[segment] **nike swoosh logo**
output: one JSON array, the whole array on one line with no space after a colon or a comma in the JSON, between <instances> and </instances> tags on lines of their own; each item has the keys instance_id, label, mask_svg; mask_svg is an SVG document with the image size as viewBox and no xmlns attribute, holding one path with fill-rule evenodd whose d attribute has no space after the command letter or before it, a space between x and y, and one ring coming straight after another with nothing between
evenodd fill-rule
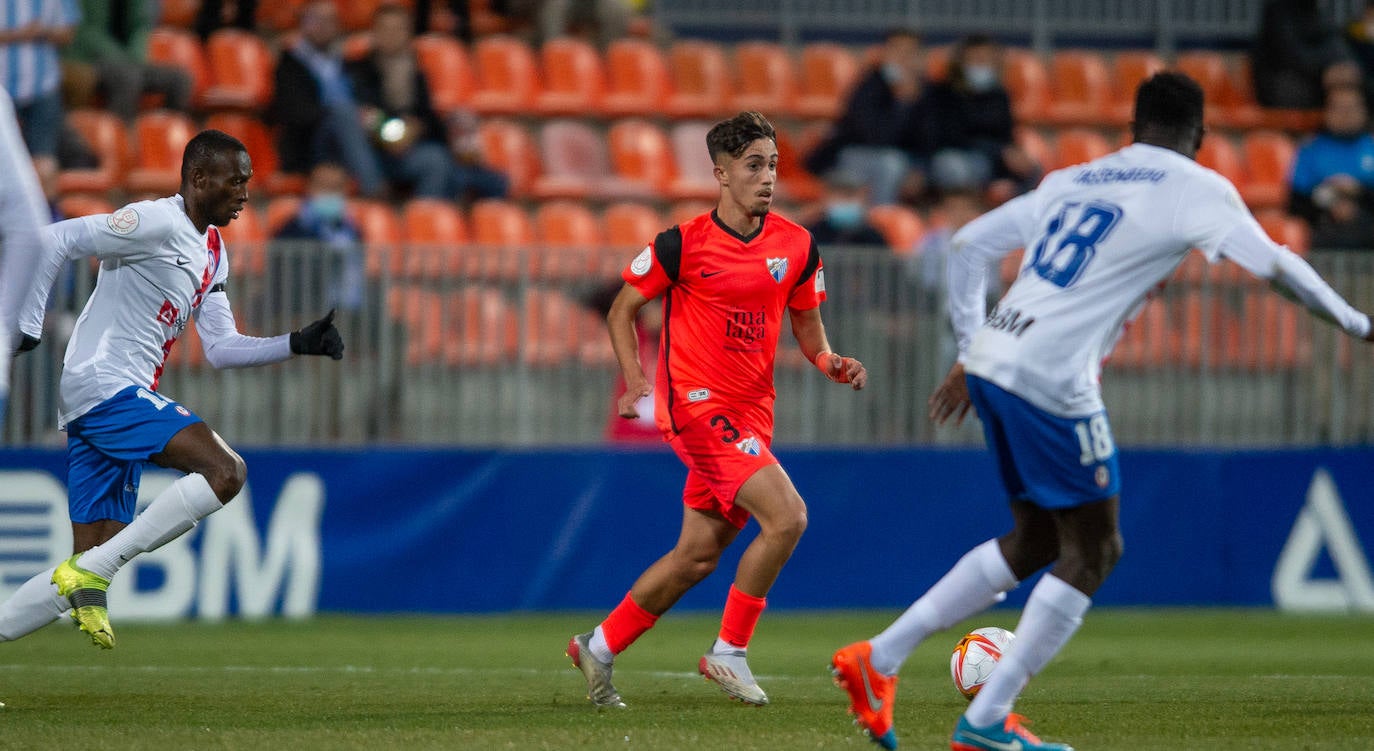
<instances>
[{"instance_id":1,"label":"nike swoosh logo","mask_svg":"<svg viewBox=\"0 0 1374 751\"><path fill-rule=\"evenodd\" d=\"M704 270L703 269L700 273L701 278L709 278L724 272L724 270L717 270L709 273Z\"/></svg>"},{"instance_id":2,"label":"nike swoosh logo","mask_svg":"<svg viewBox=\"0 0 1374 751\"><path fill-rule=\"evenodd\" d=\"M884 702L875 695L869 680L868 671L871 667L861 655L858 659L861 679L866 696L868 702L874 711L881 711Z\"/></svg>"},{"instance_id":3,"label":"nike swoosh logo","mask_svg":"<svg viewBox=\"0 0 1374 751\"><path fill-rule=\"evenodd\" d=\"M1024 751L1024 743L1019 739L1015 739L1010 742L1002 742L991 739L967 731L963 734L969 739L984 744L989 748L995 751Z\"/></svg>"},{"instance_id":4,"label":"nike swoosh logo","mask_svg":"<svg viewBox=\"0 0 1374 751\"><path fill-rule=\"evenodd\" d=\"M176 260L176 264L180 266L181 265L185 265L189 263L189 259L182 257L178 257Z\"/></svg>"}]
</instances>

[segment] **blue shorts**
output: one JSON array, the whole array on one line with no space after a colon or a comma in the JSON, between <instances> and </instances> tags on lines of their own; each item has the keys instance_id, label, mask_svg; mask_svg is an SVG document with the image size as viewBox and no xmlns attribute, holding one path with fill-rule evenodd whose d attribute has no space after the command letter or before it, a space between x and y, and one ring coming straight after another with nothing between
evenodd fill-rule
<instances>
[{"instance_id":1,"label":"blue shorts","mask_svg":"<svg viewBox=\"0 0 1374 751\"><path fill-rule=\"evenodd\" d=\"M1118 459L1105 411L1086 417L1066 418L1053 415L1031 404L1020 397L976 376L966 376L969 395L983 426L987 444L996 457L1003 482L1012 499L1029 501L1045 508L1067 508L1103 500L1118 495L1120 490Z\"/></svg>"},{"instance_id":2,"label":"blue shorts","mask_svg":"<svg viewBox=\"0 0 1374 751\"><path fill-rule=\"evenodd\" d=\"M68 440L67 451L69 509L71 522L86 523L107 519L128 523L133 520L143 462L164 449L173 436L188 426L203 420L181 405L143 387L131 386L122 390L67 425Z\"/></svg>"}]
</instances>

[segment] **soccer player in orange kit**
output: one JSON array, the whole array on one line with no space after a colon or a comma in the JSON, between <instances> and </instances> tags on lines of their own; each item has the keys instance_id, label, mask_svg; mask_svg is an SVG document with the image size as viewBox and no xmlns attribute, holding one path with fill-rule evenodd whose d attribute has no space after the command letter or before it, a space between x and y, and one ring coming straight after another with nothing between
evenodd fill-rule
<instances>
[{"instance_id":1,"label":"soccer player in orange kit","mask_svg":"<svg viewBox=\"0 0 1374 751\"><path fill-rule=\"evenodd\" d=\"M770 450L773 429L774 361L784 312L804 355L829 379L861 390L868 376L861 362L832 352L817 306L826 298L821 261L815 242L803 227L770 211L777 180L778 151L773 126L758 112L745 112L714 125L706 139L721 193L716 209L660 233L621 273L626 282L607 316L612 342L628 388L617 404L621 417L636 418L635 401L653 392L657 425L689 470L683 494L684 514L680 536L674 548L643 572L619 605L592 631L572 637L566 653L587 678L590 701L598 707L625 706L611 681L613 659L646 631L688 590L709 575L752 515L761 529L741 558L725 606L719 638L699 662L699 671L733 698L757 706L769 702L747 665L746 649L765 604L766 596L807 525L806 505ZM662 295L664 322L655 384L651 388L639 363L634 322L640 307Z\"/></svg>"}]
</instances>

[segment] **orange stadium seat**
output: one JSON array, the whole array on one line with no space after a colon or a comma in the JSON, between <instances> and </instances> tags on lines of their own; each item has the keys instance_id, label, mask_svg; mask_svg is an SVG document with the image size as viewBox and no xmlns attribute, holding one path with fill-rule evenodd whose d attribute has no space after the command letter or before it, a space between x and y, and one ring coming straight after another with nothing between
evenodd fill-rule
<instances>
[{"instance_id":1,"label":"orange stadium seat","mask_svg":"<svg viewBox=\"0 0 1374 751\"><path fill-rule=\"evenodd\" d=\"M266 243L269 238L263 221L252 204L248 204L228 226L221 228L222 235L229 249L231 261L230 271L237 276L252 275L259 276L264 273L266 266Z\"/></svg>"},{"instance_id":2,"label":"orange stadium seat","mask_svg":"<svg viewBox=\"0 0 1374 751\"><path fill-rule=\"evenodd\" d=\"M265 228L269 237L275 236L298 212L302 203L301 199L295 196L279 196L273 198L267 203L264 220Z\"/></svg>"},{"instance_id":3,"label":"orange stadium seat","mask_svg":"<svg viewBox=\"0 0 1374 751\"><path fill-rule=\"evenodd\" d=\"M93 192L105 192L122 184L129 151L129 146L124 123L119 117L107 111L92 109L76 109L67 113L66 122L79 133L98 159L98 166L92 169L67 170L60 173L58 179L58 190L63 194L80 191Z\"/></svg>"},{"instance_id":4,"label":"orange stadium seat","mask_svg":"<svg viewBox=\"0 0 1374 751\"><path fill-rule=\"evenodd\" d=\"M526 114L533 106L540 89L538 68L533 53L527 44L518 38L502 35L483 37L476 42L473 53L477 84L469 103L480 114Z\"/></svg>"},{"instance_id":5,"label":"orange stadium seat","mask_svg":"<svg viewBox=\"0 0 1374 751\"><path fill-rule=\"evenodd\" d=\"M721 45L713 42L685 39L674 44L669 51L669 66L673 87L665 106L666 114L672 117L716 117L726 112L731 105L729 65Z\"/></svg>"},{"instance_id":6,"label":"orange stadium seat","mask_svg":"<svg viewBox=\"0 0 1374 751\"><path fill-rule=\"evenodd\" d=\"M948 79L953 49L952 45L927 46L924 50L925 63L924 68L924 74L927 80L934 82L942 82Z\"/></svg>"},{"instance_id":7,"label":"orange stadium seat","mask_svg":"<svg viewBox=\"0 0 1374 751\"><path fill-rule=\"evenodd\" d=\"M468 266L470 276L503 280L518 280L523 276L525 254L538 251L534 246L535 236L529 217L519 205L499 199L484 199L476 202L469 212L470 226L474 244L472 261Z\"/></svg>"},{"instance_id":8,"label":"orange stadium seat","mask_svg":"<svg viewBox=\"0 0 1374 751\"><path fill-rule=\"evenodd\" d=\"M642 39L625 38L612 41L606 52L607 91L602 101L601 112L610 117L633 116L656 116L662 113L671 86L667 65L660 50L652 43Z\"/></svg>"},{"instance_id":9,"label":"orange stadium seat","mask_svg":"<svg viewBox=\"0 0 1374 751\"><path fill-rule=\"evenodd\" d=\"M541 198L631 197L642 193L643 185L626 182L614 174L607 144L601 132L595 127L583 122L566 119L556 119L545 122L540 132L540 158L542 162L542 173L532 186L532 193Z\"/></svg>"},{"instance_id":10,"label":"orange stadium seat","mask_svg":"<svg viewBox=\"0 0 1374 751\"><path fill-rule=\"evenodd\" d=\"M375 12L387 0L348 0L344 2L334 2L339 11L339 19L344 30L350 32L358 32L370 28Z\"/></svg>"},{"instance_id":11,"label":"orange stadium seat","mask_svg":"<svg viewBox=\"0 0 1374 751\"><path fill-rule=\"evenodd\" d=\"M677 175L668 186L669 197L673 199L698 199L711 200L719 197L719 185L714 177L714 165L705 144L705 136L713 124L703 121L691 121L674 124L671 128L670 135Z\"/></svg>"},{"instance_id":12,"label":"orange stadium seat","mask_svg":"<svg viewBox=\"0 0 1374 751\"><path fill-rule=\"evenodd\" d=\"M213 32L206 43L206 55L210 84L204 91L201 102L207 108L228 108L255 109L266 105L272 94L274 64L270 53L262 38L252 33L227 27Z\"/></svg>"},{"instance_id":13,"label":"orange stadium seat","mask_svg":"<svg viewBox=\"0 0 1374 751\"><path fill-rule=\"evenodd\" d=\"M1093 160L1112 151L1112 145L1099 131L1085 128L1069 128L1060 131L1056 139L1056 153L1052 168L1059 169Z\"/></svg>"},{"instance_id":14,"label":"orange stadium seat","mask_svg":"<svg viewBox=\"0 0 1374 751\"><path fill-rule=\"evenodd\" d=\"M1051 59L1050 75L1052 98L1046 111L1047 118L1052 122L1064 125L1100 125L1108 113L1111 96L1108 68L1101 54L1091 50L1062 50L1054 53Z\"/></svg>"},{"instance_id":15,"label":"orange stadium seat","mask_svg":"<svg viewBox=\"0 0 1374 751\"><path fill-rule=\"evenodd\" d=\"M732 102L734 109L742 111L757 111L767 113L770 117L781 118L795 114L796 89L793 62L787 50L780 45L772 42L751 41L738 43L735 47L733 57L735 76Z\"/></svg>"},{"instance_id":16,"label":"orange stadium seat","mask_svg":"<svg viewBox=\"0 0 1374 751\"><path fill-rule=\"evenodd\" d=\"M1289 215L1279 209L1270 209L1256 212L1255 216L1261 226L1273 241L1286 246L1297 255L1306 256L1310 250L1310 234L1307 224L1299 218Z\"/></svg>"},{"instance_id":17,"label":"orange stadium seat","mask_svg":"<svg viewBox=\"0 0 1374 751\"><path fill-rule=\"evenodd\" d=\"M898 253L907 253L919 242L925 231L924 223L919 214L905 206L895 204L869 207L867 214L868 220L883 236L891 250Z\"/></svg>"},{"instance_id":18,"label":"orange stadium seat","mask_svg":"<svg viewBox=\"0 0 1374 751\"><path fill-rule=\"evenodd\" d=\"M542 89L535 99L535 110L544 115L583 115L598 112L605 94L606 76L599 53L591 44L579 38L564 37L545 41L540 51Z\"/></svg>"},{"instance_id":19,"label":"orange stadium seat","mask_svg":"<svg viewBox=\"0 0 1374 751\"><path fill-rule=\"evenodd\" d=\"M429 198L414 198L402 207L401 220L405 250L392 255L387 271L393 275L439 279L462 273L463 248L470 240L466 222L461 212L451 201Z\"/></svg>"},{"instance_id":20,"label":"orange stadium seat","mask_svg":"<svg viewBox=\"0 0 1374 751\"><path fill-rule=\"evenodd\" d=\"M533 139L525 127L513 121L501 119L487 119L479 124L479 138L484 158L490 166L507 176L510 184L510 194L514 197L530 196L534 184L541 172L539 153Z\"/></svg>"},{"instance_id":21,"label":"orange stadium seat","mask_svg":"<svg viewBox=\"0 0 1374 751\"><path fill-rule=\"evenodd\" d=\"M188 29L192 27L200 10L201 0L161 0L158 22L164 26Z\"/></svg>"},{"instance_id":22,"label":"orange stadium seat","mask_svg":"<svg viewBox=\"0 0 1374 751\"><path fill-rule=\"evenodd\" d=\"M58 209L65 218L74 218L91 215L111 213L117 208L104 197L85 193L76 193L62 196L58 201Z\"/></svg>"},{"instance_id":23,"label":"orange stadium seat","mask_svg":"<svg viewBox=\"0 0 1374 751\"><path fill-rule=\"evenodd\" d=\"M667 228L667 223L654 207L642 203L630 202L619 202L608 205L604 211L602 221L606 243L598 263L598 274L608 279L615 279L635 254L650 243L659 233Z\"/></svg>"},{"instance_id":24,"label":"orange stadium seat","mask_svg":"<svg viewBox=\"0 0 1374 751\"><path fill-rule=\"evenodd\" d=\"M1054 148L1050 140L1045 137L1039 129L1027 126L1017 126L1014 131L1014 140L1029 156L1045 170L1049 170L1055 162Z\"/></svg>"},{"instance_id":25,"label":"orange stadium seat","mask_svg":"<svg viewBox=\"0 0 1374 751\"><path fill-rule=\"evenodd\" d=\"M1250 64L1248 56L1243 56L1229 67L1226 83L1216 102L1207 101L1207 107L1217 109L1215 120L1222 126L1244 130L1260 127L1265 113L1255 100Z\"/></svg>"},{"instance_id":26,"label":"orange stadium seat","mask_svg":"<svg viewBox=\"0 0 1374 751\"><path fill-rule=\"evenodd\" d=\"M1141 368L1158 367L1171 361L1170 350L1175 336L1170 322L1169 311L1164 302L1158 299L1149 299L1137 317L1126 324L1122 337L1113 349L1108 362L1110 367L1136 367Z\"/></svg>"},{"instance_id":27,"label":"orange stadium seat","mask_svg":"<svg viewBox=\"0 0 1374 751\"><path fill-rule=\"evenodd\" d=\"M1014 113L1018 121L1033 124L1044 123L1050 96L1047 71L1042 60L1033 51L1011 47L1005 51L1003 59L1003 82L1010 96Z\"/></svg>"},{"instance_id":28,"label":"orange stadium seat","mask_svg":"<svg viewBox=\"0 0 1374 751\"><path fill-rule=\"evenodd\" d=\"M447 114L466 104L472 95L475 85L472 63L465 48L455 38L446 35L429 33L415 38L414 46L420 66L428 83L433 107L442 114Z\"/></svg>"},{"instance_id":29,"label":"orange stadium seat","mask_svg":"<svg viewBox=\"0 0 1374 751\"><path fill-rule=\"evenodd\" d=\"M279 160L274 140L260 119L251 115L233 112L220 112L210 115L205 121L205 128L220 130L239 139L247 147L252 163L254 175L249 187L250 195L257 188L274 195L292 191L293 184L300 181L298 175L289 183L279 171Z\"/></svg>"},{"instance_id":30,"label":"orange stadium seat","mask_svg":"<svg viewBox=\"0 0 1374 751\"><path fill-rule=\"evenodd\" d=\"M801 51L799 89L795 110L798 117L832 119L838 116L841 106L858 76L859 69L856 57L844 46L832 43L817 42L804 45Z\"/></svg>"},{"instance_id":31,"label":"orange stadium seat","mask_svg":"<svg viewBox=\"0 0 1374 751\"><path fill-rule=\"evenodd\" d=\"M152 30L148 37L147 55L150 62L178 68L187 72L192 79L192 96L194 101L201 101L209 81L205 57L199 38L194 34L181 28L162 26Z\"/></svg>"},{"instance_id":32,"label":"orange stadium seat","mask_svg":"<svg viewBox=\"0 0 1374 751\"><path fill-rule=\"evenodd\" d=\"M661 195L676 176L676 169L667 137L662 129L650 121L641 119L624 119L611 126L608 135L608 142L613 170L618 177L640 185L642 191L652 195Z\"/></svg>"},{"instance_id":33,"label":"orange stadium seat","mask_svg":"<svg viewBox=\"0 0 1374 751\"><path fill-rule=\"evenodd\" d=\"M1205 105L1205 119L1208 124L1219 123L1221 111L1219 105L1230 85L1228 67L1225 59L1221 53L1209 50L1196 50L1182 53L1177 56L1174 67L1194 79L1203 90Z\"/></svg>"},{"instance_id":34,"label":"orange stadium seat","mask_svg":"<svg viewBox=\"0 0 1374 751\"><path fill-rule=\"evenodd\" d=\"M716 202L697 200L686 200L674 202L670 205L667 212L667 221L670 226L675 226L708 212L716 208Z\"/></svg>"},{"instance_id":35,"label":"orange stadium seat","mask_svg":"<svg viewBox=\"0 0 1374 751\"><path fill-rule=\"evenodd\" d=\"M387 245L396 245L402 242L404 235L399 218L395 210L385 202L361 199L350 199L347 203L347 210L349 215L357 225L365 243Z\"/></svg>"},{"instance_id":36,"label":"orange stadium seat","mask_svg":"<svg viewBox=\"0 0 1374 751\"><path fill-rule=\"evenodd\" d=\"M819 200L823 192L823 184L820 178L807 171L804 165L804 157L817 146L829 131L830 124L826 122L816 122L805 126L795 133L785 127L781 127L776 131L779 153L777 193L785 200L795 202L807 202ZM714 197L719 195L718 183L715 192Z\"/></svg>"},{"instance_id":37,"label":"orange stadium seat","mask_svg":"<svg viewBox=\"0 0 1374 751\"><path fill-rule=\"evenodd\" d=\"M446 335L445 306L446 296L418 285L398 284L387 287L387 310L389 315L403 323L406 329L406 363L410 366L433 364L439 361L452 337Z\"/></svg>"},{"instance_id":38,"label":"orange stadium seat","mask_svg":"<svg viewBox=\"0 0 1374 751\"><path fill-rule=\"evenodd\" d=\"M541 204L535 211L534 220L536 236L541 248L530 256L531 271L537 278L578 279L591 277L596 271L598 250L605 242L598 219L583 203L570 201L551 201Z\"/></svg>"},{"instance_id":39,"label":"orange stadium seat","mask_svg":"<svg viewBox=\"0 0 1374 751\"><path fill-rule=\"evenodd\" d=\"M1230 138L1215 132L1205 134L1195 160L1201 165L1216 171L1229 180L1239 189L1245 184L1245 173L1239 152Z\"/></svg>"},{"instance_id":40,"label":"orange stadium seat","mask_svg":"<svg viewBox=\"0 0 1374 751\"><path fill-rule=\"evenodd\" d=\"M134 125L136 159L126 176L125 185L131 193L167 195L175 192L180 184L181 159L185 146L198 130L194 122L185 114L164 110L156 110L139 114Z\"/></svg>"},{"instance_id":41,"label":"orange stadium seat","mask_svg":"<svg viewBox=\"0 0 1374 751\"><path fill-rule=\"evenodd\" d=\"M1127 125L1133 118L1135 94L1139 84L1155 73L1165 69L1164 61L1152 52L1141 50L1129 50L1117 53L1112 60L1111 72L1110 99L1104 111L1104 119L1106 123L1117 126Z\"/></svg>"},{"instance_id":42,"label":"orange stadium seat","mask_svg":"<svg viewBox=\"0 0 1374 751\"><path fill-rule=\"evenodd\" d=\"M1242 197L1252 210L1282 207L1287 201L1289 175L1295 154L1295 148L1291 139L1282 133L1271 131L1249 131L1242 137L1242 149L1246 171L1246 180L1241 192Z\"/></svg>"},{"instance_id":43,"label":"orange stadium seat","mask_svg":"<svg viewBox=\"0 0 1374 751\"><path fill-rule=\"evenodd\" d=\"M306 4L307 0L274 0L270 2L258 2L255 15L258 24L267 29L279 32L286 32L294 30L298 26L300 9Z\"/></svg>"},{"instance_id":44,"label":"orange stadium seat","mask_svg":"<svg viewBox=\"0 0 1374 751\"><path fill-rule=\"evenodd\" d=\"M503 292L497 288L480 285L469 285L460 290L450 306L451 313L457 315L457 321L451 321L453 329L443 348L445 361L451 365L466 366L494 366L513 360L520 346L520 336L518 316Z\"/></svg>"},{"instance_id":45,"label":"orange stadium seat","mask_svg":"<svg viewBox=\"0 0 1374 751\"><path fill-rule=\"evenodd\" d=\"M547 367L561 365L580 350L582 312L586 308L558 290L531 288L524 294L522 317L523 323L519 349L521 360L529 365Z\"/></svg>"}]
</instances>

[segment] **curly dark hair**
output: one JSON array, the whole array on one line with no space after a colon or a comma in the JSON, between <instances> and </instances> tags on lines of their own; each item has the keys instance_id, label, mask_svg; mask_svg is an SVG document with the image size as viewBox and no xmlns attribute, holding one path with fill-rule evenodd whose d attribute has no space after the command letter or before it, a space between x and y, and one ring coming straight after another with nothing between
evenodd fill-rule
<instances>
[{"instance_id":1,"label":"curly dark hair","mask_svg":"<svg viewBox=\"0 0 1374 751\"><path fill-rule=\"evenodd\" d=\"M716 123L707 134L706 141L712 161L717 162L723 154L738 158L752 142L761 138L767 138L776 141L775 129L762 114L752 111L740 113L729 119Z\"/></svg>"}]
</instances>

